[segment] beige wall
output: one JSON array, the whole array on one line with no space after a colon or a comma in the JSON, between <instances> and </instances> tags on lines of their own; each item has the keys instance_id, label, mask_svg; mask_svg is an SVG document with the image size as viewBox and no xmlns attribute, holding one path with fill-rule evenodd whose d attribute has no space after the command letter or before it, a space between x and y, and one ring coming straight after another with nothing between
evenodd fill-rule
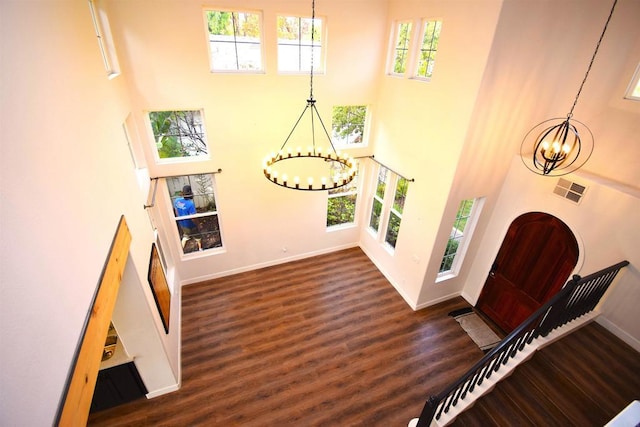
<instances>
[{"instance_id":1,"label":"beige wall","mask_svg":"<svg viewBox=\"0 0 640 427\"><path fill-rule=\"evenodd\" d=\"M191 173L221 168L223 172L215 177L215 186L225 249L222 253L182 256L164 184L159 185L157 207L151 211L154 218L166 231L167 248L176 262L177 273L184 284L358 244L358 229L354 227L329 233L325 230L327 193L291 192L271 184L263 177L261 167L264 156L281 146L304 107L309 94L309 74L281 75L277 74L275 21L278 14L310 15L310 4L290 1L257 2L247 0L245 10L261 10L263 15L266 70L261 74L210 73L202 1L156 2L113 2L110 6L115 39L120 48L124 72L127 76L134 106L134 117L141 131L137 142L142 146L148 158L152 159L151 140L145 115L148 110L177 109L203 109L211 159L203 164L155 165L149 161L150 176ZM317 2L316 15L327 17L327 45L326 72L314 76L314 95L323 120L330 127L332 105L345 104L374 104L384 51L379 48L386 38L386 0L332 1ZM214 4L220 8L238 8L237 2L223 1ZM352 155L367 154L371 149L353 150ZM167 28L181 28L178 32L167 31Z\"/></svg>"},{"instance_id":2,"label":"beige wall","mask_svg":"<svg viewBox=\"0 0 640 427\"><path fill-rule=\"evenodd\" d=\"M366 230L361 233L361 245L414 309L425 302L432 303L460 293L459 288L451 287L448 282L430 291L427 298L421 297L424 278L431 260L441 257L444 249L438 253L433 252L433 241L438 231L465 138L484 72L501 6L501 1L431 1L427 2L408 1L404 2L391 2L389 20L436 18L443 20L442 29L433 77L429 82L386 76L381 80L376 105L377 120L374 125L375 151L376 158L415 181L410 185L395 253L391 256L386 249L372 239Z\"/></svg>"},{"instance_id":3,"label":"beige wall","mask_svg":"<svg viewBox=\"0 0 640 427\"><path fill-rule=\"evenodd\" d=\"M51 424L78 337L120 214L126 215L133 237L127 287L146 324L162 331L146 281L147 262L155 224L168 257L175 300L171 313L179 313L179 285L360 244L414 309L461 293L473 303L509 223L518 213L533 209L547 210L566 220L584 242L583 275L626 257L637 265L632 248L638 237L637 197L611 189L610 181L621 181L637 189L639 181L638 104L620 98L640 57L640 27L634 24L640 5L636 0L621 0L575 114L589 124L596 138L596 151L586 169L608 179L592 184L583 204L576 208L548 193L550 183L512 161L526 130L543 119L567 114L610 6L597 0L493 1L324 0L317 3L317 14L329 17L326 74L315 76L314 91L322 117L328 122L333 104L370 103L374 118L370 145L351 153L355 155L372 155L412 179L395 255L389 255L366 231L373 162L365 163L363 196L358 226L327 233L325 226L326 194L291 192L269 184L259 169L264 155L280 146L304 106L308 93L308 76L282 76L275 71L275 26L265 26L267 71L260 75L210 74L200 1L111 0L107 3L123 75L107 80L85 1L6 1L0 3L0 42L2 51L1 268L0 424L42 425ZM145 213L149 176L220 169L216 186L225 250L215 255L181 256L164 184L159 183L156 207ZM148 110L203 108L213 158L202 166L155 166L145 116ZM445 22L433 80L429 84L383 75L391 19L442 17ZM459 277L436 284L435 277L459 200L481 195L488 199ZM631 301L637 302L638 272L631 268L604 307L604 323L632 343L639 338ZM170 335L159 334L156 341L166 353L162 366L145 365L158 389L179 380L179 316L173 317ZM295 0L262 1L248 0L242 4L264 11L265 22L273 22L277 13L308 14L308 5ZM134 171L122 129L127 116L132 144L149 169ZM124 303L117 308L122 323L136 322L127 316L134 310ZM237 1L221 0L215 5L237 7Z\"/></svg>"},{"instance_id":4,"label":"beige wall","mask_svg":"<svg viewBox=\"0 0 640 427\"><path fill-rule=\"evenodd\" d=\"M1 108L0 173L2 184L0 266L0 343L0 425L51 425L54 418L81 331L121 215L125 215L132 237L126 285L137 287L139 294L150 296L145 276L153 234L150 222L143 208L146 196L137 183L122 126L130 110L128 91L121 76L108 81L97 44L86 1L3 1L0 5ZM177 382L165 352L171 353L177 369L177 325L174 334L163 343L157 335L155 343L162 349L161 360L156 359L157 353L146 356L153 366L142 375L146 380L169 375L163 386ZM150 315L152 302L143 297L134 304ZM158 323L159 319L152 318L151 335ZM163 350L171 339L174 349Z\"/></svg>"},{"instance_id":5,"label":"beige wall","mask_svg":"<svg viewBox=\"0 0 640 427\"><path fill-rule=\"evenodd\" d=\"M557 182L553 178L543 179L528 171L522 163L511 166L511 158L519 153L521 141L530 128L543 120L566 115L576 95L611 7L608 1L506 1L503 5L492 48L478 99L438 234L434 242L434 253L443 253L460 199L487 197L484 209L459 276L449 281L451 288L460 290L474 302L479 286L483 283L503 236L499 234L489 234L490 223L506 229L511 219L504 212L522 209L518 204L529 200L538 202L534 209L546 211L552 208L546 201L538 201L539 185L549 186ZM640 127L640 102L622 99L640 59L640 31L635 18L640 15L640 2L620 0L618 4L574 113L575 118L588 124L595 137L595 151L584 169L611 182L622 182L636 189L640 187L640 146L635 143ZM578 211L581 221L588 222L600 238L618 234L619 229L599 220L605 205L587 204ZM428 265L419 301L427 305L446 282L435 283L439 261L435 256ZM593 246L600 245L594 238L585 248L585 257L593 262L591 268L599 268L611 260ZM635 210L615 211L620 221L626 214L633 230L639 229ZM503 189L514 185L514 181L524 189L517 197ZM518 166L529 174L516 175L508 170ZM619 204L626 205L625 193L621 193Z\"/></svg>"}]
</instances>

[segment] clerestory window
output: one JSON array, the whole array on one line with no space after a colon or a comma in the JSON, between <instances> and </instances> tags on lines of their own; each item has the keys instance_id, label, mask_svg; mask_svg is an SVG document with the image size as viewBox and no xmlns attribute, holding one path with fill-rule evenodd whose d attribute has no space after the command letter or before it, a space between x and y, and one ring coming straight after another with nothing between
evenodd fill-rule
<instances>
[{"instance_id":1,"label":"clerestory window","mask_svg":"<svg viewBox=\"0 0 640 427\"><path fill-rule=\"evenodd\" d=\"M152 132L157 159L161 162L173 159L199 158L208 157L209 152L203 122L203 115L201 111L197 110L188 110L184 111L153 111L148 114Z\"/></svg>"},{"instance_id":2,"label":"clerestory window","mask_svg":"<svg viewBox=\"0 0 640 427\"><path fill-rule=\"evenodd\" d=\"M229 72L233 71L250 72L262 72L264 68L262 57L262 22L260 13L250 12L222 11L218 10L205 10L205 18L208 34L208 42L210 54L210 71L215 72Z\"/></svg>"},{"instance_id":3,"label":"clerestory window","mask_svg":"<svg viewBox=\"0 0 640 427\"><path fill-rule=\"evenodd\" d=\"M423 20L422 25L422 39L418 55L417 65L414 77L427 79L432 77L435 61L442 25L442 21L434 20Z\"/></svg>"},{"instance_id":4,"label":"clerestory window","mask_svg":"<svg viewBox=\"0 0 640 427\"><path fill-rule=\"evenodd\" d=\"M116 51L112 36L108 17L106 11L103 7L103 1L99 0L89 0L89 6L98 43L103 63L109 79L116 77L120 74L120 70Z\"/></svg>"},{"instance_id":5,"label":"clerestory window","mask_svg":"<svg viewBox=\"0 0 640 427\"><path fill-rule=\"evenodd\" d=\"M354 106L334 106L332 117L332 140L335 145L339 146L364 145L365 139L365 128L367 117L367 105L356 105Z\"/></svg>"},{"instance_id":6,"label":"clerestory window","mask_svg":"<svg viewBox=\"0 0 640 427\"><path fill-rule=\"evenodd\" d=\"M278 72L309 72L313 54L313 68L314 72L322 72L323 68L323 19L316 17L314 22L309 18L290 16L277 16L277 23L278 53ZM312 36L312 27L313 29L313 39Z\"/></svg>"},{"instance_id":7,"label":"clerestory window","mask_svg":"<svg viewBox=\"0 0 640 427\"><path fill-rule=\"evenodd\" d=\"M392 75L403 76L405 73L409 59L410 51L409 52L411 37L412 25L413 25L411 21L401 21L394 24L393 43L388 73Z\"/></svg>"}]
</instances>

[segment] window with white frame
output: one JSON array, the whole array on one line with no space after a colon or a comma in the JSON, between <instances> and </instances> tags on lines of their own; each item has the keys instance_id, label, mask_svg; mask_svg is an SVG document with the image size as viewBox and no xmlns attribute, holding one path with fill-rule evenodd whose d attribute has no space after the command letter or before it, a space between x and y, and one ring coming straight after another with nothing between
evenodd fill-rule
<instances>
[{"instance_id":1,"label":"window with white frame","mask_svg":"<svg viewBox=\"0 0 640 427\"><path fill-rule=\"evenodd\" d=\"M410 54L409 48L410 50L411 32L413 23L410 21L401 21L394 24L393 42L391 56L391 60L389 66L389 74L393 75L402 76L405 74Z\"/></svg>"},{"instance_id":2,"label":"window with white frame","mask_svg":"<svg viewBox=\"0 0 640 427\"><path fill-rule=\"evenodd\" d=\"M277 23L278 55L278 72L306 72L310 71L312 55L313 55L313 71L322 72L323 57L322 59L323 49L323 19L316 17L315 20L308 18L289 16L277 16ZM313 38L312 35L312 26L313 28Z\"/></svg>"},{"instance_id":3,"label":"window with white frame","mask_svg":"<svg viewBox=\"0 0 640 427\"><path fill-rule=\"evenodd\" d=\"M157 159L161 161L171 159L198 158L207 157L209 153L204 129L202 112L198 110L187 110L185 111L151 111L148 115L154 139L154 143L156 150Z\"/></svg>"},{"instance_id":4,"label":"window with white frame","mask_svg":"<svg viewBox=\"0 0 640 427\"><path fill-rule=\"evenodd\" d=\"M633 78L628 88L626 93L625 98L633 100L640 101L640 65L638 65Z\"/></svg>"},{"instance_id":5,"label":"window with white frame","mask_svg":"<svg viewBox=\"0 0 640 427\"><path fill-rule=\"evenodd\" d=\"M214 188L214 174L200 174L198 175L188 175L165 178L173 210L176 227L184 254L209 250L222 247L222 241Z\"/></svg>"},{"instance_id":6,"label":"window with white frame","mask_svg":"<svg viewBox=\"0 0 640 427\"><path fill-rule=\"evenodd\" d=\"M332 140L335 145L344 146L360 144L364 142L365 125L367 117L367 105L356 105L354 106L334 106L332 117Z\"/></svg>"},{"instance_id":7,"label":"window with white frame","mask_svg":"<svg viewBox=\"0 0 640 427\"><path fill-rule=\"evenodd\" d=\"M422 25L422 40L419 48L417 64L414 76L417 78L423 78L427 79L432 77L435 61L442 25L442 21L436 20L423 20Z\"/></svg>"},{"instance_id":8,"label":"window with white frame","mask_svg":"<svg viewBox=\"0 0 640 427\"><path fill-rule=\"evenodd\" d=\"M369 223L369 228L376 233L379 233L386 190L388 180L391 172L386 168L380 166L378 170L378 175L377 175L375 191L373 195L371 213Z\"/></svg>"},{"instance_id":9,"label":"window with white frame","mask_svg":"<svg viewBox=\"0 0 640 427\"><path fill-rule=\"evenodd\" d=\"M111 32L107 14L102 5L103 1L99 0L89 0L89 6L98 43L105 69L110 79L120 74L119 64Z\"/></svg>"},{"instance_id":10,"label":"window with white frame","mask_svg":"<svg viewBox=\"0 0 640 427\"><path fill-rule=\"evenodd\" d=\"M473 230L485 198L479 198L477 199L469 199L461 201L456 216L439 269L438 278L454 275L458 273L468 244Z\"/></svg>"},{"instance_id":11,"label":"window with white frame","mask_svg":"<svg viewBox=\"0 0 640 427\"><path fill-rule=\"evenodd\" d=\"M386 168L380 164L376 184L376 190L373 196L369 226L370 231L376 234L377 238L393 250L396 246L403 214L404 206L408 191L409 181Z\"/></svg>"},{"instance_id":12,"label":"window with white frame","mask_svg":"<svg viewBox=\"0 0 640 427\"><path fill-rule=\"evenodd\" d=\"M333 227L348 224L354 224L358 197L358 185L359 165L354 165L357 169L356 175L350 183L342 187L335 189L329 189L328 193L327 212L327 227ZM337 169L331 173L332 177L336 173L342 173L342 166L338 164L332 164L332 169Z\"/></svg>"},{"instance_id":13,"label":"window with white frame","mask_svg":"<svg viewBox=\"0 0 640 427\"><path fill-rule=\"evenodd\" d=\"M212 72L240 71L247 72L259 72L263 71L262 50L262 38L261 15L254 12L246 12L211 10L205 10L205 17L208 33L208 42L210 54L210 68Z\"/></svg>"},{"instance_id":14,"label":"window with white frame","mask_svg":"<svg viewBox=\"0 0 640 427\"><path fill-rule=\"evenodd\" d=\"M395 249L401 222L404 205L406 198L409 182L404 177L397 176L395 180L395 189L393 193L393 198L389 208L389 216L385 236L385 242Z\"/></svg>"}]
</instances>

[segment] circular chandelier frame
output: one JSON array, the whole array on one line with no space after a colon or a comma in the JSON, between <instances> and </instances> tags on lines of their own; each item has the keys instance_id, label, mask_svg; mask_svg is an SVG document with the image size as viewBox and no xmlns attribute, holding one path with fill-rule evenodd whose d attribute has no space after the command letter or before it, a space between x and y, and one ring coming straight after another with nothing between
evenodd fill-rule
<instances>
[{"instance_id":1,"label":"circular chandelier frame","mask_svg":"<svg viewBox=\"0 0 640 427\"><path fill-rule=\"evenodd\" d=\"M284 188L307 191L318 191L336 189L347 185L354 180L357 170L353 159L342 155L336 151L329 134L315 105L316 101L313 96L314 43L315 27L315 0L312 0L311 39L310 91L306 106L281 147L278 153L272 153L265 158L263 164L263 174L271 182ZM290 177L284 173L280 174L273 167L276 163L298 159L309 159L326 162L336 165L342 169L342 173L335 173L331 176L308 176L305 183L301 183L299 176ZM309 112L311 121L311 144L305 151L298 147L294 152L289 148L285 153L285 148L296 128L307 111ZM321 125L328 142L327 152L323 153L322 148L316 146L315 135L315 125L314 116L316 116ZM329 165L327 165L328 171L327 175L331 175Z\"/></svg>"},{"instance_id":2,"label":"circular chandelier frame","mask_svg":"<svg viewBox=\"0 0 640 427\"><path fill-rule=\"evenodd\" d=\"M273 183L286 188L309 191L318 191L341 188L351 182L355 176L355 170L352 159L341 157L338 153L332 154L331 153L325 154L312 150L304 154L298 150L295 154L289 151L285 154L282 153L274 154L266 160L263 170L264 176ZM309 177L306 183L301 183L299 177L295 175L292 180L285 174L279 175L278 172L272 169L272 165L288 160L300 159L301 158L313 158L330 162L339 163L350 171L341 175L334 175L329 183L328 177L321 177L319 183L314 181L314 177Z\"/></svg>"}]
</instances>

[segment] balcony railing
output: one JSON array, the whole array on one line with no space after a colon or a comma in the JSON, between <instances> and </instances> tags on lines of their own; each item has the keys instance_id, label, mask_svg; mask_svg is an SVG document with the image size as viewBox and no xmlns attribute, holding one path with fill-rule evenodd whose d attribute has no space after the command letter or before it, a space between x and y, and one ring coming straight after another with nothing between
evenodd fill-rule
<instances>
[{"instance_id":1,"label":"balcony railing","mask_svg":"<svg viewBox=\"0 0 640 427\"><path fill-rule=\"evenodd\" d=\"M629 261L623 261L619 263L583 278L577 275L567 282L561 290L506 337L502 340L500 344L487 354L459 379L437 395L428 398L416 425L418 427L428 427L434 419L438 420L454 408L463 399L476 388L498 371L511 360L519 355L525 347L538 337L545 337L552 331L585 314L589 313L596 307L621 268L628 265Z\"/></svg>"}]
</instances>

